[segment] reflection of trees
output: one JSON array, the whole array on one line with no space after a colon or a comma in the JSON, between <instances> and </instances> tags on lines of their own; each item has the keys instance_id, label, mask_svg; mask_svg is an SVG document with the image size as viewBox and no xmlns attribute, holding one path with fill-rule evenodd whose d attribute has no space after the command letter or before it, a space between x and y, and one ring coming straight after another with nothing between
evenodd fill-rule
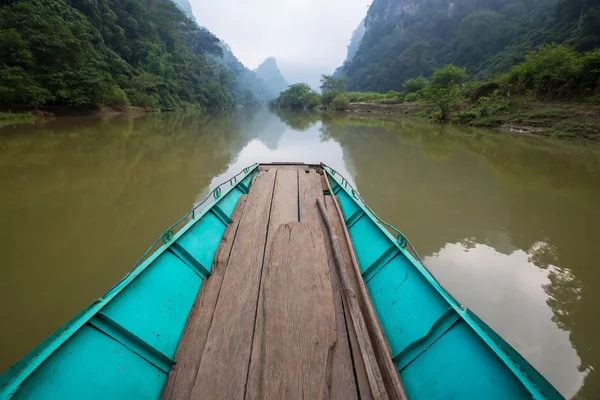
<instances>
[{"instance_id":1,"label":"reflection of trees","mask_svg":"<svg viewBox=\"0 0 600 400\"><path fill-rule=\"evenodd\" d=\"M460 242L468 249L474 242L485 243L503 252L494 232L507 232L514 247L526 250L535 265L548 270L550 283L543 287L549 297L548 304L554 312L554 320L561 329L567 330L581 360L580 370L590 372L580 393L581 398L592 398L600 392L600 380L595 369L600 368L600 346L598 342L600 291L600 272L595 268L600 222L600 150L575 144L511 135L489 133L485 131L453 126L434 127L408 119L398 121L372 120L365 118L338 118L332 121L324 120L322 133L338 141L352 160L356 171L355 181L363 197L379 215L405 232L424 257L436 253L448 243Z\"/></svg>"},{"instance_id":2,"label":"reflection of trees","mask_svg":"<svg viewBox=\"0 0 600 400\"><path fill-rule=\"evenodd\" d=\"M298 131L306 131L320 120L320 114L315 112L300 111L282 110L277 110L276 113L281 119L284 122L291 128Z\"/></svg>"},{"instance_id":3,"label":"reflection of trees","mask_svg":"<svg viewBox=\"0 0 600 400\"><path fill-rule=\"evenodd\" d=\"M247 129L254 115L248 113L192 114L167 113L133 118L120 116L109 120L94 118L61 118L40 127L27 125L0 131L0 180L2 187L0 198L0 236L6 268L0 269L0 299L22 305L16 312L3 313L3 343L11 345L1 347L0 370L4 370L53 331L102 294L121 278L164 229L177 220L191 208L199 192L209 185L213 177L225 171L234 156L252 138ZM28 321L36 321L36 326L27 328Z\"/></svg>"}]
</instances>

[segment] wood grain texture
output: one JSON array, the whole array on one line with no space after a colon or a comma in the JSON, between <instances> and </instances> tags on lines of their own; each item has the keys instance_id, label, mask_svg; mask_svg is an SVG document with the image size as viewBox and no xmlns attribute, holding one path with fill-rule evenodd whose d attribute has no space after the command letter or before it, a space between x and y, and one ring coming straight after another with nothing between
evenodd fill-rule
<instances>
[{"instance_id":1,"label":"wood grain texture","mask_svg":"<svg viewBox=\"0 0 600 400\"><path fill-rule=\"evenodd\" d=\"M221 288L231 250L235 242L236 234L246 201L246 195L242 195L231 217L232 222L227 228L215 255L212 268L212 274L204 280L189 316L179 345L174 359L176 363L171 370L161 398L165 400L176 399L189 399L199 366L212 320L216 302Z\"/></svg>"},{"instance_id":2,"label":"wood grain texture","mask_svg":"<svg viewBox=\"0 0 600 400\"><path fill-rule=\"evenodd\" d=\"M265 272L266 276L264 290L265 306L264 351L263 390L261 398L270 399L324 399L329 397L328 386L329 365L332 348L335 342L335 319L333 297L326 254L319 226L308 223L292 222L279 227L273 239L270 258Z\"/></svg>"},{"instance_id":3,"label":"wood grain texture","mask_svg":"<svg viewBox=\"0 0 600 400\"><path fill-rule=\"evenodd\" d=\"M269 260L274 236L280 225L298 220L298 169L278 169L275 184L268 229L265 253L265 260ZM266 274L263 267L263 273L261 279L261 287L259 295L250 365L248 375L246 394L246 399L257 399L261 398L263 391L262 381L264 361L263 354L264 356L263 347L265 338L264 331L264 319L265 315L264 298L264 286Z\"/></svg>"},{"instance_id":4,"label":"wood grain texture","mask_svg":"<svg viewBox=\"0 0 600 400\"><path fill-rule=\"evenodd\" d=\"M254 329L255 317L271 202L276 173L276 169L265 172L261 172L255 177L246 201L244 212L240 221L235 243L230 256L219 297L215 309L213 320L192 392L191 399L241 399L244 395Z\"/></svg>"},{"instance_id":5,"label":"wood grain texture","mask_svg":"<svg viewBox=\"0 0 600 400\"><path fill-rule=\"evenodd\" d=\"M298 179L299 185L299 220L302 222L310 222L318 227L320 223L321 219L316 203L317 198L323 198L323 193L321 175L317 174L314 169L307 172L299 171Z\"/></svg>"},{"instance_id":6,"label":"wood grain texture","mask_svg":"<svg viewBox=\"0 0 600 400\"><path fill-rule=\"evenodd\" d=\"M361 311L359 303L350 281L348 270L343 258L338 237L330 217L322 200L317 198L317 204L321 215L326 225L332 247L334 257L339 273L342 291L349 309L350 318L354 327L357 336L359 348L362 355L372 395L376 399L388 399L387 393L375 355L364 318Z\"/></svg>"},{"instance_id":7,"label":"wood grain texture","mask_svg":"<svg viewBox=\"0 0 600 400\"><path fill-rule=\"evenodd\" d=\"M326 232L326 225L321 223L324 234L333 293L336 316L336 331L337 341L333 348L330 393L330 399L358 399L358 390L362 387L360 399L371 399L367 377L353 325L345 316L344 303L344 297L341 291L341 283L332 250L332 244ZM331 196L325 196L325 204L329 214L335 213L335 206ZM344 253L343 247L342 252L347 264L351 261L348 253ZM350 349L351 345L354 349L354 355ZM334 223L341 224L338 219Z\"/></svg>"},{"instance_id":8,"label":"wood grain texture","mask_svg":"<svg viewBox=\"0 0 600 400\"><path fill-rule=\"evenodd\" d=\"M369 330L369 334L373 343L375 353L389 397L392 399L407 400L407 396L398 371L392 359L391 350L386 338L382 327L373 305L371 298L361 273L360 268L348 230L345 224L340 227L341 233L338 232L338 237L343 238L348 248L351 261L349 269L349 275L356 293ZM337 197L333 197L336 213L339 218L332 218L334 221L343 220L344 216L340 206ZM326 180L329 191L333 193L329 180Z\"/></svg>"},{"instance_id":9,"label":"wood grain texture","mask_svg":"<svg viewBox=\"0 0 600 400\"><path fill-rule=\"evenodd\" d=\"M344 296L342 296L342 299L350 343L358 388L361 400L372 399L372 396L361 352L358 343L356 332L352 323L348 305ZM340 221L332 196L326 197L327 211L330 216L338 238L343 238L343 232L342 221ZM346 267L351 265L351 255L346 241L340 239L340 246ZM351 279L352 288L358 292L358 284L355 279L352 279L352 275L349 270L349 275Z\"/></svg>"}]
</instances>

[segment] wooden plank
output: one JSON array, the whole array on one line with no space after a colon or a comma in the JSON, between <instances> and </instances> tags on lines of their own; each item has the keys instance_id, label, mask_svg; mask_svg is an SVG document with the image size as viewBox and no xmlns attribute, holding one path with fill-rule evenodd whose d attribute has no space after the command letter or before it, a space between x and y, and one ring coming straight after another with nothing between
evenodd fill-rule
<instances>
[{"instance_id":1,"label":"wooden plank","mask_svg":"<svg viewBox=\"0 0 600 400\"><path fill-rule=\"evenodd\" d=\"M213 261L212 274L203 282L189 317L174 359L176 363L171 370L168 380L161 398L167 400L174 399L189 399L199 366L213 316L215 305L220 292L228 261L235 239L241 217L246 201L246 194L239 199L231 218L233 222L227 227Z\"/></svg>"},{"instance_id":2,"label":"wooden plank","mask_svg":"<svg viewBox=\"0 0 600 400\"><path fill-rule=\"evenodd\" d=\"M349 342L341 290L339 276L332 251L331 242L326 232L325 224L321 222L321 228L323 232L325 240L325 247L327 252L330 277L332 288L335 309L336 337L337 339L332 351L331 368L330 399L357 399L358 395L356 382L354 374L354 367ZM333 207L331 196L325 196L325 204Z\"/></svg>"},{"instance_id":3,"label":"wooden plank","mask_svg":"<svg viewBox=\"0 0 600 400\"><path fill-rule=\"evenodd\" d=\"M270 258L266 268L265 293L265 334L263 384L262 399L323 399L329 397L328 386L329 365L332 348L335 342L335 319L333 299L326 254L319 226L297 222L281 225L274 237Z\"/></svg>"},{"instance_id":4,"label":"wooden plank","mask_svg":"<svg viewBox=\"0 0 600 400\"><path fill-rule=\"evenodd\" d=\"M322 200L318 198L317 202L321 216L327 226L327 230L333 246L333 252L336 264L338 268L342 290L348 306L351 320L357 335L359 347L362 355L370 387L374 398L379 399L388 399L387 393L368 332L366 323L363 317L358 300L351 284L347 267L344 261L338 238L329 214L326 209Z\"/></svg>"},{"instance_id":5,"label":"wooden plank","mask_svg":"<svg viewBox=\"0 0 600 400\"><path fill-rule=\"evenodd\" d=\"M342 296L344 310L350 345L356 377L356 380L361 400L369 399L373 398L371 392L362 355L359 346L355 330L350 318L349 307L344 296ZM333 197L327 195L326 202L328 205L327 211L330 216L338 238L343 238L343 233L342 222L337 213L334 202ZM345 264L349 266L351 262L351 256L347 244L345 240L340 240L340 245ZM357 281L353 277L353 272L349 271L352 287L355 293L359 290Z\"/></svg>"},{"instance_id":6,"label":"wooden plank","mask_svg":"<svg viewBox=\"0 0 600 400\"><path fill-rule=\"evenodd\" d=\"M265 253L265 260L269 260L274 236L280 225L290 222L298 220L298 169L278 169L276 177L268 229ZM263 381L262 381L264 361L264 319L265 315L264 302L264 286L266 274L263 272L261 279L261 288L259 294L258 307L256 317L254 339L253 341L246 393L246 399L257 399L262 397L263 389Z\"/></svg>"},{"instance_id":7,"label":"wooden plank","mask_svg":"<svg viewBox=\"0 0 600 400\"><path fill-rule=\"evenodd\" d=\"M286 170L300 170L307 171L311 168L309 166L304 164L293 165L289 165L267 164L261 164L258 168L259 171L267 171L273 169L275 169L279 171Z\"/></svg>"},{"instance_id":8,"label":"wooden plank","mask_svg":"<svg viewBox=\"0 0 600 400\"><path fill-rule=\"evenodd\" d=\"M349 233L345 225L341 225L340 230L336 230L339 238L344 238L341 242L345 242L350 255L352 268L349 267L349 275L356 293L369 330L369 334L373 343L375 353L389 397L392 399L407 400L407 396L399 374L393 361L390 347L385 336L384 332L371 300L368 290L360 272L360 269ZM338 199L334 196L333 200L338 218L333 220L340 220L344 218ZM326 180L330 192L333 193L329 180Z\"/></svg>"},{"instance_id":9,"label":"wooden plank","mask_svg":"<svg viewBox=\"0 0 600 400\"><path fill-rule=\"evenodd\" d=\"M244 394L250 357L256 310L268 223L276 171L271 170L267 172L260 172L254 179L239 226L234 246L231 253L224 278L220 295L216 305L213 320L192 392L191 399L229 399L242 398Z\"/></svg>"},{"instance_id":10,"label":"wooden plank","mask_svg":"<svg viewBox=\"0 0 600 400\"><path fill-rule=\"evenodd\" d=\"M320 174L320 179L321 185L323 192L325 192L329 191L328 185L326 180L327 180L326 174L324 172L321 176ZM327 202L325 205L326 205L327 208Z\"/></svg>"},{"instance_id":11,"label":"wooden plank","mask_svg":"<svg viewBox=\"0 0 600 400\"><path fill-rule=\"evenodd\" d=\"M320 179L321 177L314 169L307 172L300 171L298 176L299 188L299 213L301 222L310 222L318 227L321 220L316 203L317 198L323 198L323 192L321 180Z\"/></svg>"}]
</instances>

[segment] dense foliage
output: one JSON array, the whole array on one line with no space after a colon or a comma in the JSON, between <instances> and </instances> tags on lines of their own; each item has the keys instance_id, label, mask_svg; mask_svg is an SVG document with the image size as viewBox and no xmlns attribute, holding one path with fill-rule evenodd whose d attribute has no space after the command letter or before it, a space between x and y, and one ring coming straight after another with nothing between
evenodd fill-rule
<instances>
[{"instance_id":1,"label":"dense foliage","mask_svg":"<svg viewBox=\"0 0 600 400\"><path fill-rule=\"evenodd\" d=\"M513 67L509 72L489 81L468 81L466 70L452 65L435 69L430 79L420 78L409 80L405 83L403 92L398 94L398 99L408 103L418 101L433 106L428 118L436 122L444 122L450 120L457 123L484 126L494 126L510 123L540 127L547 127L560 136L580 136L596 141L600 125L597 121L597 105L600 105L600 49L581 54L572 48L560 45L546 45L538 51L529 53L524 62ZM538 103L546 106L536 109L531 106ZM552 104L561 104L562 110L553 108ZM578 115L565 111L569 107Z\"/></svg>"},{"instance_id":2,"label":"dense foliage","mask_svg":"<svg viewBox=\"0 0 600 400\"><path fill-rule=\"evenodd\" d=\"M172 109L192 104L204 107L224 107L253 102L251 94L240 92L233 74L210 60L211 55L223 55L216 37L190 20L169 0L13 0L5 3L0 9L0 101L4 106L11 105L41 106L47 104L66 106L99 107L105 105L120 107L130 104L158 109Z\"/></svg>"},{"instance_id":3,"label":"dense foliage","mask_svg":"<svg viewBox=\"0 0 600 400\"><path fill-rule=\"evenodd\" d=\"M321 96L316 92L306 83L298 83L291 85L269 104L274 108L285 110L302 110L300 109L310 110L315 108L321 103Z\"/></svg>"},{"instance_id":4,"label":"dense foliage","mask_svg":"<svg viewBox=\"0 0 600 400\"><path fill-rule=\"evenodd\" d=\"M367 30L356 53L337 74L344 77L349 90L384 92L391 90L400 91L407 80L421 76L430 77L435 69L451 64L467 68L468 75L481 79L488 79L496 74L508 71L512 66L524 61L527 53L550 43L564 44L580 52L590 51L600 45L600 2L596 0L374 0L368 12L365 22Z\"/></svg>"}]
</instances>

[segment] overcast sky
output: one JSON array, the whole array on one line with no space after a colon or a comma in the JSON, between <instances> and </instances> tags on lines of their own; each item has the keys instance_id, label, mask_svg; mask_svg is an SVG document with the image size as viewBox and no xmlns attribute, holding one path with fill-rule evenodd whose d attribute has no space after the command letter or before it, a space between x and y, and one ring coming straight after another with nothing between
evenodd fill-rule
<instances>
[{"instance_id":1,"label":"overcast sky","mask_svg":"<svg viewBox=\"0 0 600 400\"><path fill-rule=\"evenodd\" d=\"M230 45L235 55L250 69L254 69L266 58L271 56L276 58L282 70L293 68L302 69L327 69L331 72L343 63L350 38L353 31L366 14L368 6L373 0L190 0L194 14L199 24L206 27L216 35Z\"/></svg>"}]
</instances>

